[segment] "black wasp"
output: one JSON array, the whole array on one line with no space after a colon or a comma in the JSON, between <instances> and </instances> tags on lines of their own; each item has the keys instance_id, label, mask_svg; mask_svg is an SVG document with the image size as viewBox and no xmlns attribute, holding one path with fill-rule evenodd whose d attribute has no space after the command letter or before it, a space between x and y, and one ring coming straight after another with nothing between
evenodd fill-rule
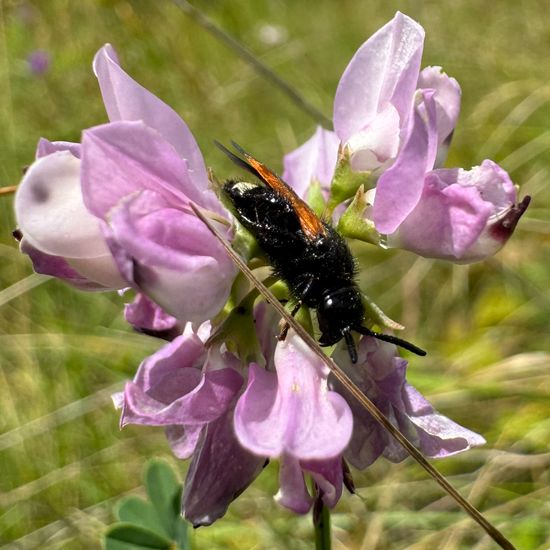
<instances>
[{"instance_id":1,"label":"black wasp","mask_svg":"<svg viewBox=\"0 0 550 550\"><path fill-rule=\"evenodd\" d=\"M234 212L240 223L253 234L273 268L274 274L285 281L296 304L293 314L303 305L316 310L321 336L318 343L323 346L330 346L344 338L352 362L357 363L357 352L351 330L366 335L401 346L419 355L425 355L424 351L410 343L393 336L375 332L363 326L364 312L360 290L355 281L355 260L343 237L329 224L321 220L305 202L282 179L232 141L233 145L243 158L239 157L216 141L217 146L234 162L258 178L261 184L229 180L223 184L223 192L232 204Z\"/></svg>"}]
</instances>

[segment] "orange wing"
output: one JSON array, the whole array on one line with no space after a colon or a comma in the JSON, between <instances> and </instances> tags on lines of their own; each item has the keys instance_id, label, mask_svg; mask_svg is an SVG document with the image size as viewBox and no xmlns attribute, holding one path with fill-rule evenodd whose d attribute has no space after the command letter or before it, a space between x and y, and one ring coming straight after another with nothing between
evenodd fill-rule
<instances>
[{"instance_id":1,"label":"orange wing","mask_svg":"<svg viewBox=\"0 0 550 550\"><path fill-rule=\"evenodd\" d=\"M281 179L265 165L253 157L233 141L232 145L244 156L245 162L228 150L222 145L217 142L215 143L233 160L238 164L242 166L262 180L266 185L288 200L297 215L303 231L308 238L313 239L326 234L326 229L319 217L313 211L295 192L292 188Z\"/></svg>"}]
</instances>

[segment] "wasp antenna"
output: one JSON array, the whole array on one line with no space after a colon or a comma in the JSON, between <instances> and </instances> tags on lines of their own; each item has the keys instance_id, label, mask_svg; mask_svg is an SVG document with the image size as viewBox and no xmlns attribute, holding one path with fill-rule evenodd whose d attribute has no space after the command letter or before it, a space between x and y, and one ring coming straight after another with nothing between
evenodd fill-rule
<instances>
[{"instance_id":1,"label":"wasp antenna","mask_svg":"<svg viewBox=\"0 0 550 550\"><path fill-rule=\"evenodd\" d=\"M391 335L376 332L369 329L363 326L357 326L353 328L357 332L364 335L371 336L379 340L394 344L420 356L425 356L427 352L411 343L407 341Z\"/></svg>"},{"instance_id":2,"label":"wasp antenna","mask_svg":"<svg viewBox=\"0 0 550 550\"><path fill-rule=\"evenodd\" d=\"M260 177L258 173L249 163L238 156L218 141L214 139L214 144L231 160L238 166L244 169L256 177ZM235 146L234 142L231 143Z\"/></svg>"}]
</instances>

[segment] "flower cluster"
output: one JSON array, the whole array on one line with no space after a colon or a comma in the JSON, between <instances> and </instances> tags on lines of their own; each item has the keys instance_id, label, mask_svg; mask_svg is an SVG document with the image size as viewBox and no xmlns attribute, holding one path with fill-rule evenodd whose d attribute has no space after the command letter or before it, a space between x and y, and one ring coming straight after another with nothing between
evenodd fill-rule
<instances>
[{"instance_id":1,"label":"flower cluster","mask_svg":"<svg viewBox=\"0 0 550 550\"><path fill-rule=\"evenodd\" d=\"M251 483L270 459L280 460L279 503L301 514L309 511L313 499L305 480L309 476L324 503L331 508L341 498L347 462L364 469L381 456L393 461L403 460L407 454L331 376L327 368L291 329L284 341L277 341L278 321L272 310L252 293L239 300L236 269L215 237L192 212L191 203L200 206L231 241L235 224L212 188L201 152L186 123L168 106L133 80L121 67L112 46L106 45L97 54L93 64L110 122L83 131L81 143L39 141L36 160L22 179L15 201L22 251L30 257L36 271L57 277L82 290L134 290L137 298L125 308L126 319L137 329L164 337L170 341L141 363L135 377L114 400L122 410L122 426L130 423L163 426L175 456L190 461L183 498L183 513L194 525L208 525L223 515L232 501ZM384 246L402 247L422 255L456 261L474 261L495 253L508 239L528 202L517 203L516 189L503 169L489 160L470 170L441 168L459 114L460 87L438 67L420 68L424 31L416 22L399 13L360 47L340 79L334 106L334 133L320 128L309 141L284 158L284 179L305 199L318 187L336 223L353 211ZM358 364L352 365L345 351L338 346L332 356L358 386L427 457L445 457L483 443L483 438L438 413L405 378L406 364L393 345L365 336L358 341Z\"/></svg>"}]
</instances>

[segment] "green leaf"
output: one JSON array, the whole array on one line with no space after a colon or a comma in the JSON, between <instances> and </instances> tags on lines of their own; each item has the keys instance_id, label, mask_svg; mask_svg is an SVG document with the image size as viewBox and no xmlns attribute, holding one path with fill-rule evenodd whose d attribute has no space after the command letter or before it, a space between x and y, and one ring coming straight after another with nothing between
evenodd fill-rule
<instances>
[{"instance_id":1,"label":"green leaf","mask_svg":"<svg viewBox=\"0 0 550 550\"><path fill-rule=\"evenodd\" d=\"M189 524L180 516L175 523L174 530L174 540L178 545L181 550L187 550L191 548L191 546L188 535L188 530Z\"/></svg>"},{"instance_id":2,"label":"green leaf","mask_svg":"<svg viewBox=\"0 0 550 550\"><path fill-rule=\"evenodd\" d=\"M176 520L180 517L180 507L181 485L178 481L172 469L165 461L159 460L151 460L148 465L145 475L145 486L151 502L158 516L160 522L166 533L172 538L174 537L174 528Z\"/></svg>"},{"instance_id":3,"label":"green leaf","mask_svg":"<svg viewBox=\"0 0 550 550\"><path fill-rule=\"evenodd\" d=\"M143 527L136 525L125 523L119 523L108 529L105 535L105 542L104 544L105 550L138 550L143 549L166 550L173 550L173 545L171 541Z\"/></svg>"},{"instance_id":4,"label":"green leaf","mask_svg":"<svg viewBox=\"0 0 550 550\"><path fill-rule=\"evenodd\" d=\"M170 535L163 528L162 524L160 523L158 514L152 504L138 497L132 496L121 499L117 508L116 515L119 521L138 525L147 528L156 533L162 536Z\"/></svg>"}]
</instances>

